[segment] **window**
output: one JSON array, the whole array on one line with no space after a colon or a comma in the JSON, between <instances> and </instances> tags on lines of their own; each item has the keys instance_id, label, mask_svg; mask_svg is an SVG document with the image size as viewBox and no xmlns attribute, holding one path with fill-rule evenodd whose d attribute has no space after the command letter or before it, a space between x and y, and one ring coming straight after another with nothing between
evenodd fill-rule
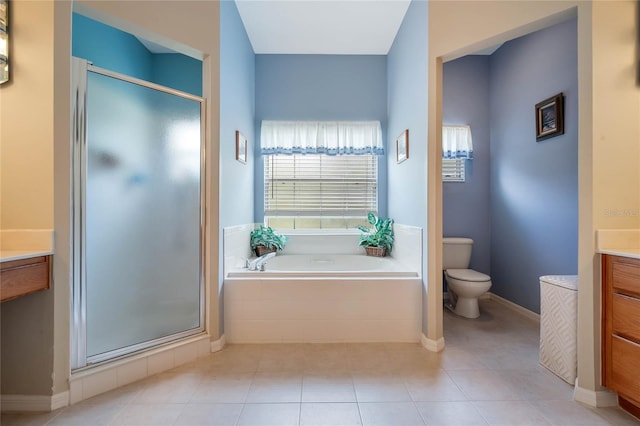
<instances>
[{"instance_id":1,"label":"window","mask_svg":"<svg viewBox=\"0 0 640 426\"><path fill-rule=\"evenodd\" d=\"M456 159L446 159L442 158L442 182L465 182L465 159L460 158Z\"/></svg>"},{"instance_id":2,"label":"window","mask_svg":"<svg viewBox=\"0 0 640 426\"><path fill-rule=\"evenodd\" d=\"M473 159L473 146L470 126L466 125L443 125L442 130L442 146L443 150L442 169L442 178L443 182L465 182L465 159Z\"/></svg>"},{"instance_id":3,"label":"window","mask_svg":"<svg viewBox=\"0 0 640 426\"><path fill-rule=\"evenodd\" d=\"M341 155L337 156L321 154L264 155L264 169L265 221L271 226L283 228L352 228L359 224L366 224L366 214L371 211L377 212L377 155Z\"/></svg>"}]
</instances>

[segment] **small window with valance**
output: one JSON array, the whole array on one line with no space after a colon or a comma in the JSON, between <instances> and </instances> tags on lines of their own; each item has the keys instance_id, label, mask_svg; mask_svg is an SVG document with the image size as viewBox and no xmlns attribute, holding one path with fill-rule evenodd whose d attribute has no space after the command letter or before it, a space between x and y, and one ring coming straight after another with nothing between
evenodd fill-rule
<instances>
[{"instance_id":1,"label":"small window with valance","mask_svg":"<svg viewBox=\"0 0 640 426\"><path fill-rule=\"evenodd\" d=\"M443 182L465 182L465 161L473 159L473 146L470 126L466 125L443 125L442 132L442 146L443 150L442 169L442 178Z\"/></svg>"}]
</instances>

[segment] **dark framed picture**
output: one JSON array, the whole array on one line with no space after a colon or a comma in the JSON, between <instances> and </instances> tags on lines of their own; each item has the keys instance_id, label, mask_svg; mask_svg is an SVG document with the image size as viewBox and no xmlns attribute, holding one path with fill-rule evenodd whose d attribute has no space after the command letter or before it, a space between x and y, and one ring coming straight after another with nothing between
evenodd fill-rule
<instances>
[{"instance_id":1,"label":"dark framed picture","mask_svg":"<svg viewBox=\"0 0 640 426\"><path fill-rule=\"evenodd\" d=\"M536 140L540 141L563 134L564 134L564 98L563 93L560 93L535 105L536 121Z\"/></svg>"},{"instance_id":2,"label":"dark framed picture","mask_svg":"<svg viewBox=\"0 0 640 426\"><path fill-rule=\"evenodd\" d=\"M10 44L9 37L9 4L8 0L0 0L0 85L9 81L9 45Z\"/></svg>"},{"instance_id":3,"label":"dark framed picture","mask_svg":"<svg viewBox=\"0 0 640 426\"><path fill-rule=\"evenodd\" d=\"M240 131L236 131L236 160L246 165L247 159L247 139Z\"/></svg>"},{"instance_id":4,"label":"dark framed picture","mask_svg":"<svg viewBox=\"0 0 640 426\"><path fill-rule=\"evenodd\" d=\"M401 163L409 158L409 131L407 128L396 140L396 159L398 164Z\"/></svg>"}]
</instances>

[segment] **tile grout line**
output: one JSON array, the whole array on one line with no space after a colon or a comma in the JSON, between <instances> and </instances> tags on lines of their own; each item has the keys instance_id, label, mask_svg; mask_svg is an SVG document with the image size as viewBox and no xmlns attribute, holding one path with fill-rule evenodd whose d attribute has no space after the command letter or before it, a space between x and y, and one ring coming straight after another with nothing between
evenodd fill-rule
<instances>
[{"instance_id":1,"label":"tile grout line","mask_svg":"<svg viewBox=\"0 0 640 426\"><path fill-rule=\"evenodd\" d=\"M302 397L304 382L304 373L305 372L301 373L300 382L300 386L299 401L298 405L299 409L298 414L298 425L301 425L302 415Z\"/></svg>"},{"instance_id":2,"label":"tile grout line","mask_svg":"<svg viewBox=\"0 0 640 426\"><path fill-rule=\"evenodd\" d=\"M476 405L476 402L479 402L477 401L469 401L471 405L474 409L477 414L483 419L486 424L491 426L491 424L489 420L483 415Z\"/></svg>"}]
</instances>

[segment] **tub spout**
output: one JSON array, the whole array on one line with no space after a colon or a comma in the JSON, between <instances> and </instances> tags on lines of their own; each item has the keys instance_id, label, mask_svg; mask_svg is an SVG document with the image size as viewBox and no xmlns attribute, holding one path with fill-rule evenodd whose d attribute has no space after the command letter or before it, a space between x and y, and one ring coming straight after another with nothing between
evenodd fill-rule
<instances>
[{"instance_id":1,"label":"tub spout","mask_svg":"<svg viewBox=\"0 0 640 426\"><path fill-rule=\"evenodd\" d=\"M246 266L247 264L247 269L253 271L257 270L261 270L264 271L264 266L265 268L266 261L275 256L277 254L274 252L270 252L272 253L268 253L250 261L247 261Z\"/></svg>"}]
</instances>

